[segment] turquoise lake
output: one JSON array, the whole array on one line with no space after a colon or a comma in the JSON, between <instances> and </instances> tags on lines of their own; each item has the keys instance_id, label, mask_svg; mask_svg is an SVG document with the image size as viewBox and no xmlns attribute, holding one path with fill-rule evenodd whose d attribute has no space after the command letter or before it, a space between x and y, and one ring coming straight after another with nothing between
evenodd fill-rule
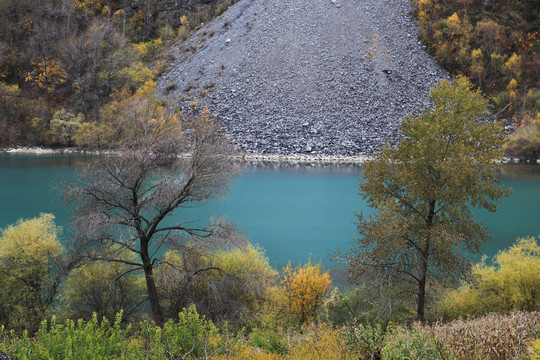
<instances>
[{"instance_id":1,"label":"turquoise lake","mask_svg":"<svg viewBox=\"0 0 540 360\"><path fill-rule=\"evenodd\" d=\"M231 190L225 199L212 201L188 215L195 220L204 220L211 216L222 217L235 222L251 242L259 244L264 249L272 264L279 266L290 261L294 264L306 262L310 257L312 262L321 262L325 265L332 266L328 256L338 248L347 250L355 236L355 212L369 210L358 194L358 182L362 176L361 168L356 166L297 166L276 168L268 167L247 167L231 185ZM61 194L56 188L63 181L74 179L76 171L84 166L91 156L69 155L22 155L0 154L0 228L12 224L21 218L37 217L41 212L54 213L58 225L66 225L71 211L59 198ZM513 188L513 195L502 200L496 213L481 211L476 212L477 217L487 225L493 236L484 247L483 253L490 256L512 244L517 236L540 235L540 166L508 165L501 170L502 183Z\"/></svg>"}]
</instances>

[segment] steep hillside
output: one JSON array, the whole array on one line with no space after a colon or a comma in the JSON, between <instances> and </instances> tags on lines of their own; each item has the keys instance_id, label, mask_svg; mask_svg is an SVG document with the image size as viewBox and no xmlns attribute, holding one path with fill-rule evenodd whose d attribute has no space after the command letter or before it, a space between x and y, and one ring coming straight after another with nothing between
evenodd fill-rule
<instances>
[{"instance_id":1,"label":"steep hillside","mask_svg":"<svg viewBox=\"0 0 540 360\"><path fill-rule=\"evenodd\" d=\"M426 52L417 37L417 26L410 14L410 2L405 0L241 0L221 16L202 28L186 43L175 46L172 52L174 59L159 84L160 91L182 106L207 104L212 112L222 119L228 133L242 149L256 153L357 155L373 153L384 141L395 142L400 138L399 127L401 118L428 106L426 97L431 87L447 75Z\"/></svg>"}]
</instances>

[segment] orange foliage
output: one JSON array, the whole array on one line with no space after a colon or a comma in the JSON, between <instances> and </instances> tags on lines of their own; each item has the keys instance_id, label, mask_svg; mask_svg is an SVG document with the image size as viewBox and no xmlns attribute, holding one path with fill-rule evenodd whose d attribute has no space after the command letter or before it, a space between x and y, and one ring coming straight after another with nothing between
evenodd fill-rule
<instances>
[{"instance_id":1,"label":"orange foliage","mask_svg":"<svg viewBox=\"0 0 540 360\"><path fill-rule=\"evenodd\" d=\"M32 62L33 70L26 74L25 81L32 83L32 85L36 86L40 88L49 88L64 83L67 77L67 73L62 67L56 59L50 59L46 58L41 61L36 63Z\"/></svg>"},{"instance_id":2,"label":"orange foliage","mask_svg":"<svg viewBox=\"0 0 540 360\"><path fill-rule=\"evenodd\" d=\"M313 321L316 317L326 295L327 295L331 281L329 274L327 272L321 274L320 265L313 266L310 262L302 267L292 268L290 262L284 270L282 283L284 288L288 304L289 312L297 317L299 325L307 321Z\"/></svg>"}]
</instances>

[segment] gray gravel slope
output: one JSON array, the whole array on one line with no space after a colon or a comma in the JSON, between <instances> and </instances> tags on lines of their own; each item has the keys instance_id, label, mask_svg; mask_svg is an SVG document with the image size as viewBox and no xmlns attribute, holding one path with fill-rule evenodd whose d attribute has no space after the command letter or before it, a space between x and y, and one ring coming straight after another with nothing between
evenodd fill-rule
<instances>
[{"instance_id":1,"label":"gray gravel slope","mask_svg":"<svg viewBox=\"0 0 540 360\"><path fill-rule=\"evenodd\" d=\"M410 14L409 0L241 0L221 16L205 26L187 41L189 45L179 43L172 50L173 59L170 63L169 72L162 76L158 85L159 90L172 101L184 105L194 99L209 106L211 111L222 119L227 134L244 150L261 154L371 155L386 141L394 143L400 139L399 125L402 118L429 106L426 96L431 88L447 75L426 52L417 39L417 26Z\"/></svg>"}]
</instances>

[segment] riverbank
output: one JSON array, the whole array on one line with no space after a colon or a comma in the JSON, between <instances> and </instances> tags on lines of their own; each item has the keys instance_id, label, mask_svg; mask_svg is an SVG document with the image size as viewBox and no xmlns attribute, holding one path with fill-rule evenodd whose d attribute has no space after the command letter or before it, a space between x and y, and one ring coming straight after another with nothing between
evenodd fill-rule
<instances>
[{"instance_id":1,"label":"riverbank","mask_svg":"<svg viewBox=\"0 0 540 360\"><path fill-rule=\"evenodd\" d=\"M371 159L371 156L356 156L322 155L280 155L264 154L242 153L234 157L236 161L247 163L254 163L258 164L267 163L280 164L278 163L293 164L318 164L325 165L342 164L359 165ZM12 148L1 148L0 153L13 154L41 155L50 154L89 154L93 155L110 154L112 150L89 150L74 148L60 148L56 149L36 147L14 147Z\"/></svg>"}]
</instances>

